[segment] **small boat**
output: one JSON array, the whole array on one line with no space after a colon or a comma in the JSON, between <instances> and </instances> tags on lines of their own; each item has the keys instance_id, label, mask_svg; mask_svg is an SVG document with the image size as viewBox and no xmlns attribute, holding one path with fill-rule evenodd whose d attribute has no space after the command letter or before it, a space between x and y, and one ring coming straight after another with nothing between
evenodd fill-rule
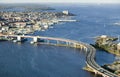
<instances>
[{"instance_id":1,"label":"small boat","mask_svg":"<svg viewBox=\"0 0 120 77\"><path fill-rule=\"evenodd\" d=\"M14 43L18 42L16 41L18 40L13 40Z\"/></svg>"},{"instance_id":2,"label":"small boat","mask_svg":"<svg viewBox=\"0 0 120 77\"><path fill-rule=\"evenodd\" d=\"M48 29L50 27L48 25L44 25L44 29Z\"/></svg>"},{"instance_id":3,"label":"small boat","mask_svg":"<svg viewBox=\"0 0 120 77\"><path fill-rule=\"evenodd\" d=\"M45 31L45 29L40 30L43 31Z\"/></svg>"},{"instance_id":4,"label":"small boat","mask_svg":"<svg viewBox=\"0 0 120 77\"><path fill-rule=\"evenodd\" d=\"M33 44L36 42L32 41L29 43Z\"/></svg>"}]
</instances>

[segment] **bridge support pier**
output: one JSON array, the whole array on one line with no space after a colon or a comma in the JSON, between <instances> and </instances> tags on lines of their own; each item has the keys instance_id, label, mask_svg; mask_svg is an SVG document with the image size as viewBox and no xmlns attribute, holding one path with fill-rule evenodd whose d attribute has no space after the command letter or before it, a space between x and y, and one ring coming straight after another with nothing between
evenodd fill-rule
<instances>
[{"instance_id":1,"label":"bridge support pier","mask_svg":"<svg viewBox=\"0 0 120 77\"><path fill-rule=\"evenodd\" d=\"M94 70L95 75L99 74L98 73L98 72Z\"/></svg>"},{"instance_id":2,"label":"bridge support pier","mask_svg":"<svg viewBox=\"0 0 120 77\"><path fill-rule=\"evenodd\" d=\"M70 45L69 42L66 42L66 45L69 46Z\"/></svg>"},{"instance_id":3,"label":"bridge support pier","mask_svg":"<svg viewBox=\"0 0 120 77\"><path fill-rule=\"evenodd\" d=\"M74 47L74 44L69 42L69 46L71 47Z\"/></svg>"},{"instance_id":4,"label":"bridge support pier","mask_svg":"<svg viewBox=\"0 0 120 77\"><path fill-rule=\"evenodd\" d=\"M33 37L33 42L36 42L34 43L38 42L38 38L37 37Z\"/></svg>"},{"instance_id":5,"label":"bridge support pier","mask_svg":"<svg viewBox=\"0 0 120 77\"><path fill-rule=\"evenodd\" d=\"M21 41L22 37L21 39L21 36L17 36L17 41Z\"/></svg>"},{"instance_id":6,"label":"bridge support pier","mask_svg":"<svg viewBox=\"0 0 120 77\"><path fill-rule=\"evenodd\" d=\"M57 44L58 46L59 42L57 39Z\"/></svg>"},{"instance_id":7,"label":"bridge support pier","mask_svg":"<svg viewBox=\"0 0 120 77\"><path fill-rule=\"evenodd\" d=\"M47 39L46 42L48 44L50 44L50 40Z\"/></svg>"},{"instance_id":8,"label":"bridge support pier","mask_svg":"<svg viewBox=\"0 0 120 77\"><path fill-rule=\"evenodd\" d=\"M76 48L78 47L76 43L73 43L73 47Z\"/></svg>"},{"instance_id":9,"label":"bridge support pier","mask_svg":"<svg viewBox=\"0 0 120 77\"><path fill-rule=\"evenodd\" d=\"M87 49L88 48L84 47L84 50L87 51Z\"/></svg>"},{"instance_id":10,"label":"bridge support pier","mask_svg":"<svg viewBox=\"0 0 120 77\"><path fill-rule=\"evenodd\" d=\"M37 37L33 37L33 41L29 42L32 44L37 43L38 42L38 38Z\"/></svg>"}]
</instances>

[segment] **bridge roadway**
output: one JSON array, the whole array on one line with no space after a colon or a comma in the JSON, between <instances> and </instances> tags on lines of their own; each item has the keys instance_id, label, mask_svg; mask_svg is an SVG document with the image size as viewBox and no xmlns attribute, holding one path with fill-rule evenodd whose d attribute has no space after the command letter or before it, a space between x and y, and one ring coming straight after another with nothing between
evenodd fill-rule
<instances>
[{"instance_id":1,"label":"bridge roadway","mask_svg":"<svg viewBox=\"0 0 120 77\"><path fill-rule=\"evenodd\" d=\"M96 50L95 49L95 48L89 45L87 45L88 51L86 58L86 64L87 64L89 68L94 69L92 70L96 73L94 74L99 74L103 76L104 77L119 77L119 76L113 73L108 71L97 64L94 59Z\"/></svg>"},{"instance_id":2,"label":"bridge roadway","mask_svg":"<svg viewBox=\"0 0 120 77\"><path fill-rule=\"evenodd\" d=\"M83 47L85 51L86 50L87 51L86 55L87 53L86 58L86 63L88 67L92 69L95 73L95 74L99 74L103 76L104 77L120 77L118 76L113 73L106 70L97 64L94 59L95 57L95 52L96 52L95 48L91 46L91 45L76 41L67 39L59 38L50 37L38 36L30 36L26 35L28 36L21 36L19 37L26 38L32 38L36 37L42 39L49 40L62 41L71 43L75 44L72 46L75 47L74 45L78 45ZM19 35L0 35L0 36L9 37L16 37ZM81 48L80 46L79 48Z\"/></svg>"}]
</instances>

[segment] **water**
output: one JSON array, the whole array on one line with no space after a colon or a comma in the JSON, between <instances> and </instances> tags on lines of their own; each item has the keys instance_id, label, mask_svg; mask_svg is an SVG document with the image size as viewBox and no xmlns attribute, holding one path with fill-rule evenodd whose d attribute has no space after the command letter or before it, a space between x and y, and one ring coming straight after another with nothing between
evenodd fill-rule
<instances>
[{"instance_id":1,"label":"water","mask_svg":"<svg viewBox=\"0 0 120 77\"><path fill-rule=\"evenodd\" d=\"M0 76L3 77L94 77L94 74L88 72L81 69L85 66L85 55L84 51L81 51L77 49L66 47L57 47L53 46L41 45L37 46L29 44L29 42L27 42L23 44L19 44L8 42L0 42ZM35 34L33 35L50 36L55 37L66 38L84 42L89 43L93 43L94 41L94 37L97 36L104 34L115 36L116 36L120 35L120 29L119 31L120 26L113 25L115 24L113 23L120 22L120 5L86 5L76 4L76 6L70 5L63 6L50 4L50 6L57 9L56 11L62 11L67 9L68 10L73 13L77 15L77 16L73 18L81 21L77 22L63 23L55 25L54 28L49 29L44 32L35 32ZM107 63L111 63L115 60L115 56L106 52L98 50L97 49L96 57L96 61L99 65L103 65Z\"/></svg>"}]
</instances>

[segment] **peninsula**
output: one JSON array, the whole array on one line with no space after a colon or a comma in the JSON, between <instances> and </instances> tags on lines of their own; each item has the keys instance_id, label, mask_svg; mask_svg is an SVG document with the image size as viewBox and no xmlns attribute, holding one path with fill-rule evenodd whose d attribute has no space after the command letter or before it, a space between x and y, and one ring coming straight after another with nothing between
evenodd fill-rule
<instances>
[{"instance_id":1,"label":"peninsula","mask_svg":"<svg viewBox=\"0 0 120 77\"><path fill-rule=\"evenodd\" d=\"M29 11L23 12L6 12L4 11L0 12L0 32L1 34L20 35L34 33L36 31L44 31L49 28L52 28L54 24L58 24L60 22L74 22L77 20L72 20L71 21L70 16L72 16L74 15L70 13L66 10L62 12L44 12L46 11L40 12L32 12L34 11L27 12Z\"/></svg>"},{"instance_id":2,"label":"peninsula","mask_svg":"<svg viewBox=\"0 0 120 77\"><path fill-rule=\"evenodd\" d=\"M120 54L120 43L116 41L118 40L118 38L105 35L100 35L102 36L97 37L95 44L90 44L96 48L101 49L113 54L118 56L119 58ZM106 64L102 66L103 68L119 76L120 76L120 61L116 61L111 64Z\"/></svg>"},{"instance_id":3,"label":"peninsula","mask_svg":"<svg viewBox=\"0 0 120 77\"><path fill-rule=\"evenodd\" d=\"M120 56L120 43L116 41L118 40L118 38L105 35L102 35L98 37L97 36L95 44L90 44L96 48L104 50L110 53L114 54L118 56Z\"/></svg>"}]
</instances>

